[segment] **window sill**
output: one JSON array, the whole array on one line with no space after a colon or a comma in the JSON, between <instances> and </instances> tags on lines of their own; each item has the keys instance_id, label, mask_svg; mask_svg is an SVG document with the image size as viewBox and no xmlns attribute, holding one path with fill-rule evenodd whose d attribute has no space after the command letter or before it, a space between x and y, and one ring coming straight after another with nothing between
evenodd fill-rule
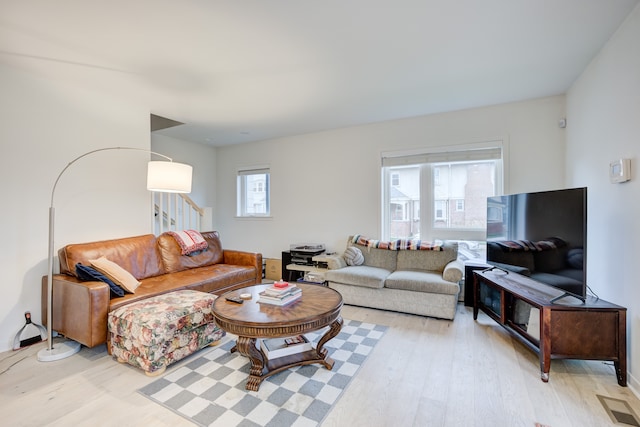
<instances>
[{"instance_id":1,"label":"window sill","mask_svg":"<svg viewBox=\"0 0 640 427\"><path fill-rule=\"evenodd\" d=\"M273 218L273 216L235 216L235 219L238 220L272 220Z\"/></svg>"}]
</instances>

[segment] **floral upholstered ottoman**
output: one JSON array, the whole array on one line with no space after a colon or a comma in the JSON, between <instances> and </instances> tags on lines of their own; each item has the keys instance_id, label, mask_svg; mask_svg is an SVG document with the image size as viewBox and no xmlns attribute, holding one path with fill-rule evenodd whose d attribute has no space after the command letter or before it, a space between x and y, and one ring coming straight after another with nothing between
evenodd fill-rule
<instances>
[{"instance_id":1,"label":"floral upholstered ottoman","mask_svg":"<svg viewBox=\"0 0 640 427\"><path fill-rule=\"evenodd\" d=\"M217 295L191 290L182 290L161 295L123 306L109 313L108 318L108 344L110 353L122 363L126 362L143 370L149 375L159 375L172 363L187 357L205 346L217 344L221 338L225 336L225 332L216 326L212 312L212 306Z\"/></svg>"}]
</instances>

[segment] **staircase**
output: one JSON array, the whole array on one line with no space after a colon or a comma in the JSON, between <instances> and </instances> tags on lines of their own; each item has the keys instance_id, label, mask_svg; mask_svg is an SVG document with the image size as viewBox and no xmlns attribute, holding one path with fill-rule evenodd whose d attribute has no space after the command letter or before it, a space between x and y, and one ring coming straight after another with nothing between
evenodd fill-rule
<instances>
[{"instance_id":1,"label":"staircase","mask_svg":"<svg viewBox=\"0 0 640 427\"><path fill-rule=\"evenodd\" d=\"M154 219L154 234L157 235L167 231L176 231L190 229L201 231L205 222L205 209L201 208L185 194L175 193L152 192L152 212Z\"/></svg>"}]
</instances>

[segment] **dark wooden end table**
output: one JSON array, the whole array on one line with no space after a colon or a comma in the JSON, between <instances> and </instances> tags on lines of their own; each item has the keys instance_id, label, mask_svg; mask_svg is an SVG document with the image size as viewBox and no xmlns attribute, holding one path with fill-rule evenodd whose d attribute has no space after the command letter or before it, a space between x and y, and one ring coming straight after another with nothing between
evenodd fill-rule
<instances>
[{"instance_id":1,"label":"dark wooden end table","mask_svg":"<svg viewBox=\"0 0 640 427\"><path fill-rule=\"evenodd\" d=\"M251 362L250 374L246 386L247 390L257 391L262 381L272 375L295 366L319 363L329 370L335 365L324 345L339 333L343 324L340 312L343 302L341 295L335 290L323 286L304 284L296 284L302 289L302 298L286 306L280 306L258 303L259 293L271 285L257 285L228 292L217 298L213 305L213 314L219 327L230 333L238 336L236 346L232 349L249 358ZM320 338L316 347L311 350L270 360L256 346L256 339L261 338L266 339L288 337L319 330L329 325L328 331ZM246 293L252 297L239 304L227 301L226 297L238 297Z\"/></svg>"}]
</instances>

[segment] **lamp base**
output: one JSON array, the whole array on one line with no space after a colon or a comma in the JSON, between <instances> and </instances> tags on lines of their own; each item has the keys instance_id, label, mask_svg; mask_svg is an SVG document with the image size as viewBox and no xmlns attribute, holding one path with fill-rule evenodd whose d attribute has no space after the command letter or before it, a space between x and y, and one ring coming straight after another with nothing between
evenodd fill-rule
<instances>
[{"instance_id":1,"label":"lamp base","mask_svg":"<svg viewBox=\"0 0 640 427\"><path fill-rule=\"evenodd\" d=\"M37 354L38 361L43 362L47 362L59 360L69 357L81 350L81 344L75 341L69 340L65 340L63 341L57 341L53 343L50 351L48 347L40 350Z\"/></svg>"}]
</instances>

